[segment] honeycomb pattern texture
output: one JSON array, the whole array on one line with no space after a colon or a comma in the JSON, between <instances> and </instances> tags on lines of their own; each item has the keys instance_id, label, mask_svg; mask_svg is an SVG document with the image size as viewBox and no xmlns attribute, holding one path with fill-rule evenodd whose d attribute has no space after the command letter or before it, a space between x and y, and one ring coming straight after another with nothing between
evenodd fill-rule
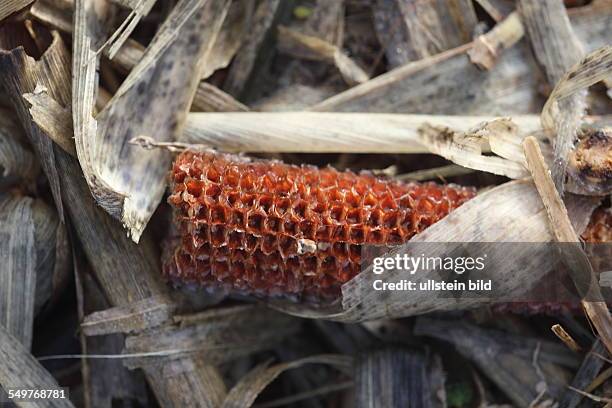
<instances>
[{"instance_id":1,"label":"honeycomb pattern texture","mask_svg":"<svg viewBox=\"0 0 612 408\"><path fill-rule=\"evenodd\" d=\"M168 280L182 285L221 288L230 292L266 297L284 297L316 301L333 299L339 295L341 285L360 272L362 244L399 245L442 218L474 195L474 189L448 185L406 183L384 180L370 174L356 174L350 171L340 172L330 167L320 169L313 166L293 166L276 161L250 160L237 156L206 152L185 151L174 162L171 176L172 192L168 200L174 208L178 236L171 240L165 255L164 274Z\"/></svg>"}]
</instances>

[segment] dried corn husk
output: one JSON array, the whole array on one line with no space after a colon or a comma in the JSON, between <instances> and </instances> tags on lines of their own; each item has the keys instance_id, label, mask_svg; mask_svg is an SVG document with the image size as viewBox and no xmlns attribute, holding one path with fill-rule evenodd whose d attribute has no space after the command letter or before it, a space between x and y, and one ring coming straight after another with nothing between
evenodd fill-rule
<instances>
[{"instance_id":1,"label":"dried corn husk","mask_svg":"<svg viewBox=\"0 0 612 408\"><path fill-rule=\"evenodd\" d=\"M73 97L73 116L77 154L90 188L98 203L127 227L136 243L164 194L166 171L171 159L166 151L145 151L127 143L135 136L146 135L160 141L171 141L180 133L184 119L192 100L202 67L206 62L229 5L227 0L222 2L186 0L178 3L140 60L103 111L93 118L96 59L96 54L91 45L93 35L84 31L85 27L92 28L90 13L81 2L77 2L74 33L75 47Z\"/></svg>"}]
</instances>

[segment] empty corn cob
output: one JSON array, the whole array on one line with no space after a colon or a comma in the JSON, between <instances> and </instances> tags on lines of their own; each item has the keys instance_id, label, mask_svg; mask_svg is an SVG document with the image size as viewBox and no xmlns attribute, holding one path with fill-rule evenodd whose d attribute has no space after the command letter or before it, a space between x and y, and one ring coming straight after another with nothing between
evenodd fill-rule
<instances>
[{"instance_id":1,"label":"empty corn cob","mask_svg":"<svg viewBox=\"0 0 612 408\"><path fill-rule=\"evenodd\" d=\"M321 300L337 297L341 286L360 272L361 248L362 244L401 244L440 219L474 195L475 189L448 185L405 183L380 179L370 174L356 174L350 171L340 172L330 167L321 169L311 166L295 166L273 161L250 161L240 157L215 153L186 151L175 160L172 172L172 191L169 202L175 209L179 237L172 242L164 267L165 277L176 283L216 288L220 287L230 291L266 297L278 296Z\"/></svg>"}]
</instances>

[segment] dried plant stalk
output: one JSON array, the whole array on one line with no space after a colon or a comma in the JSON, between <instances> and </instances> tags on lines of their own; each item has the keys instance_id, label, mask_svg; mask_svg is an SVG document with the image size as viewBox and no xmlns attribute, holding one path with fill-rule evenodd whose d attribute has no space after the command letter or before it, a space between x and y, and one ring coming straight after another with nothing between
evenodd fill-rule
<instances>
[{"instance_id":1,"label":"dried plant stalk","mask_svg":"<svg viewBox=\"0 0 612 408\"><path fill-rule=\"evenodd\" d=\"M283 26L278 26L278 47L281 52L300 58L311 60L327 62L335 65L341 74L343 78L349 85L353 85L365 82L369 79L368 74L354 61L343 52L340 48L317 37L306 35L291 29Z\"/></svg>"},{"instance_id":2,"label":"dried plant stalk","mask_svg":"<svg viewBox=\"0 0 612 408\"><path fill-rule=\"evenodd\" d=\"M477 128L464 133L457 133L447 128L433 126L426 124L419 129L423 143L431 152L439 155L455 163L472 169L484 171L516 179L525 177L529 173L520 161L513 161L500 157L483 155L481 145L492 144L488 140L495 137L499 139L506 137L510 139L520 139L517 126L508 119L500 119L482 124Z\"/></svg>"},{"instance_id":3,"label":"dried plant stalk","mask_svg":"<svg viewBox=\"0 0 612 408\"><path fill-rule=\"evenodd\" d=\"M518 12L512 12L506 19L499 23L489 32L476 38L473 48L467 52L472 62L485 69L491 69L496 63L500 53L516 44L524 36L524 29L519 16Z\"/></svg>"},{"instance_id":4,"label":"dried plant stalk","mask_svg":"<svg viewBox=\"0 0 612 408\"><path fill-rule=\"evenodd\" d=\"M494 117L476 116L448 116L422 115L329 113L299 112L267 113L190 113L181 141L201 144L230 152L329 152L362 153L421 153L429 151L419 136L418 129L425 123L441 126L446 126L457 131L466 131L483 122L492 121ZM513 116L513 120L524 134L540 130L539 120L536 115Z\"/></svg>"},{"instance_id":5,"label":"dried plant stalk","mask_svg":"<svg viewBox=\"0 0 612 408\"><path fill-rule=\"evenodd\" d=\"M175 304L169 304L168 299L164 297L150 297L137 302L126 305L95 312L85 317L81 325L81 329L86 336L94 336L115 333L129 333L141 331L158 326L165 322L170 320L176 308Z\"/></svg>"},{"instance_id":6,"label":"dried plant stalk","mask_svg":"<svg viewBox=\"0 0 612 408\"><path fill-rule=\"evenodd\" d=\"M582 305L597 330L608 350L612 353L612 317L604 300L602 300L600 287L587 256L581 246L581 242L578 235L574 229L568 215L568 211L555 187L549 170L545 163L536 139L532 137L527 137L523 144L525 151L528 166L543 202L551 224L554 237L557 242L575 244L570 250L562 251L561 255L564 262L568 267L582 298ZM589 285L585 288L581 286L585 281Z\"/></svg>"}]
</instances>

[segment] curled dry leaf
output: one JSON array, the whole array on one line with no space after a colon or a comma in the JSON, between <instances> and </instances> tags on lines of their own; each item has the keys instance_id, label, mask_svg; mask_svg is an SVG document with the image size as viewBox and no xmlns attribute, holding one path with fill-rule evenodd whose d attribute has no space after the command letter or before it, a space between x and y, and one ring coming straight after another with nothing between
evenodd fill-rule
<instances>
[{"instance_id":1,"label":"curled dry leaf","mask_svg":"<svg viewBox=\"0 0 612 408\"><path fill-rule=\"evenodd\" d=\"M138 241L147 223L160 201L165 189L165 177L170 161L170 153L161 150L145 151L128 143L137 135L146 135L158 141L173 141L180 133L202 71L228 9L229 2L185 0L177 4L140 60L103 111L95 119L92 115L94 102L93 93L96 55L89 44L92 40L82 27L86 27L87 9L81 9L77 3L74 34L76 55L74 64L73 113L77 153L87 181L97 202L113 216L120 219L129 230L133 240Z\"/></svg>"},{"instance_id":2,"label":"curled dry leaf","mask_svg":"<svg viewBox=\"0 0 612 408\"><path fill-rule=\"evenodd\" d=\"M497 156L483 156L483 145L488 148L490 139L495 139L498 152L503 153L503 140L519 140L518 127L508 119L500 119L485 123L465 133L457 132L445 127L436 127L426 124L419 128L422 144L428 147L431 153L437 154L459 165L477 170L485 171L515 179L521 178L528 175L527 170L522 163Z\"/></svg>"},{"instance_id":3,"label":"curled dry leaf","mask_svg":"<svg viewBox=\"0 0 612 408\"><path fill-rule=\"evenodd\" d=\"M354 363L350 357L342 355L319 355L304 358L290 362L279 364L269 367L270 362L263 363L253 369L231 389L222 404L222 408L244 408L251 407L259 394L275 379L286 370L298 368L306 364L323 364L330 365L344 371L349 371Z\"/></svg>"}]
</instances>

